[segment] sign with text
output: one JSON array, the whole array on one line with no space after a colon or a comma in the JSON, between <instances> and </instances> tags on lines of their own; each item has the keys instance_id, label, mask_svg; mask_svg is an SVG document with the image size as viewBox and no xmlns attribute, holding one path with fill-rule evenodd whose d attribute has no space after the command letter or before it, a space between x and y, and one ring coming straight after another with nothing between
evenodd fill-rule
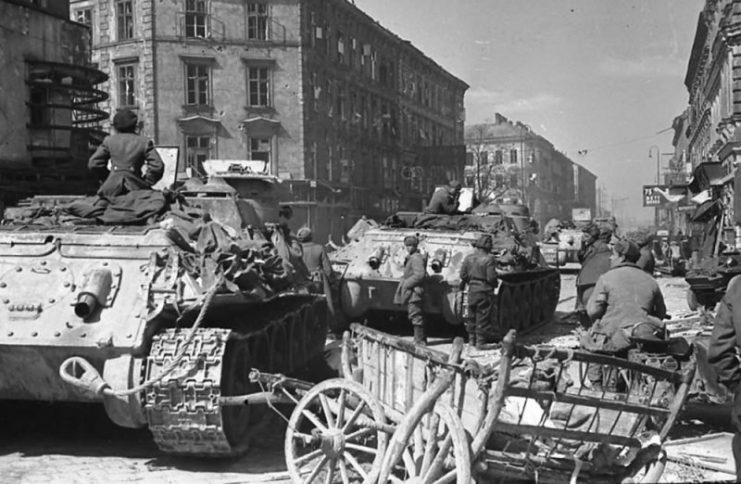
<instances>
[{"instance_id":1,"label":"sign with text","mask_svg":"<svg viewBox=\"0 0 741 484\"><path fill-rule=\"evenodd\" d=\"M672 204L687 205L687 188L683 186L651 185L643 185L643 207L654 207Z\"/></svg>"}]
</instances>

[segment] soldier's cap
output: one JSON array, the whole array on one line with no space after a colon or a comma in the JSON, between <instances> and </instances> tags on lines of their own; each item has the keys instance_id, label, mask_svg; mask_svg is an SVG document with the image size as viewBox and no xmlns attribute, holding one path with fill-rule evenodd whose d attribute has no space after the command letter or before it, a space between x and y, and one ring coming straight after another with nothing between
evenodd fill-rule
<instances>
[{"instance_id":1,"label":"soldier's cap","mask_svg":"<svg viewBox=\"0 0 741 484\"><path fill-rule=\"evenodd\" d=\"M614 244L614 249L617 254L625 257L625 260L628 262L635 263L640 257L640 250L637 245L633 242L629 240L625 239L621 239Z\"/></svg>"},{"instance_id":2,"label":"soldier's cap","mask_svg":"<svg viewBox=\"0 0 741 484\"><path fill-rule=\"evenodd\" d=\"M491 251L493 247L492 239L490 235L482 235L473 243L473 247L482 249L487 251Z\"/></svg>"},{"instance_id":3,"label":"soldier's cap","mask_svg":"<svg viewBox=\"0 0 741 484\"><path fill-rule=\"evenodd\" d=\"M409 235L404 238L404 245L406 246L410 245L417 246L419 242L417 237L413 235Z\"/></svg>"},{"instance_id":4,"label":"soldier's cap","mask_svg":"<svg viewBox=\"0 0 741 484\"><path fill-rule=\"evenodd\" d=\"M122 109L115 113L112 123L112 125L118 132L129 132L134 130L137 125L138 121L138 117L136 113L129 109Z\"/></svg>"},{"instance_id":5,"label":"soldier's cap","mask_svg":"<svg viewBox=\"0 0 741 484\"><path fill-rule=\"evenodd\" d=\"M594 237L598 237L600 233L600 227L593 223L590 223L582 229L582 232L590 235Z\"/></svg>"},{"instance_id":6,"label":"soldier's cap","mask_svg":"<svg viewBox=\"0 0 741 484\"><path fill-rule=\"evenodd\" d=\"M307 242L311 240L312 238L312 232L310 228L306 227L303 227L298 230L296 237L297 238L299 242Z\"/></svg>"},{"instance_id":7,"label":"soldier's cap","mask_svg":"<svg viewBox=\"0 0 741 484\"><path fill-rule=\"evenodd\" d=\"M456 180L450 180L448 184L450 188L456 190L460 190L462 187L461 183Z\"/></svg>"}]
</instances>

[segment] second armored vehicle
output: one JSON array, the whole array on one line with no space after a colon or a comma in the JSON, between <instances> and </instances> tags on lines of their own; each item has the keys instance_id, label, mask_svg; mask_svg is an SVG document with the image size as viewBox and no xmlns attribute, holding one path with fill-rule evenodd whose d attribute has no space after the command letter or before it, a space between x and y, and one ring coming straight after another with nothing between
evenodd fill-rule
<instances>
[{"instance_id":1,"label":"second armored vehicle","mask_svg":"<svg viewBox=\"0 0 741 484\"><path fill-rule=\"evenodd\" d=\"M466 294L460 287L460 266L465 256L473 251L472 243L483 234L491 234L494 242L494 252L502 256L498 271L501 283L497 291L498 309L497 320L501 331L511 328L526 331L552 319L559 298L560 278L558 271L547 266L539 251L533 235L517 229L514 221L494 205L487 205L487 209L473 214L455 215L430 215L408 212L397 213L387 224L378 227L368 226L367 230L330 255L333 266L339 277L339 306L349 321L372 317L379 313L403 313L405 308L393 303L396 287L401 277L406 253L403 241L406 236L415 235L420 239L419 249L427 257L427 268L425 310L427 314L436 315L453 325L463 324Z\"/></svg>"}]
</instances>

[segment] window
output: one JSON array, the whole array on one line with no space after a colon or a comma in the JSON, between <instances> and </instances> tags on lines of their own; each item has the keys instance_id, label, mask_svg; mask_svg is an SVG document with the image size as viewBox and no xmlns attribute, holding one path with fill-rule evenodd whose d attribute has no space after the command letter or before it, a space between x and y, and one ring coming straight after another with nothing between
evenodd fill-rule
<instances>
[{"instance_id":1,"label":"window","mask_svg":"<svg viewBox=\"0 0 741 484\"><path fill-rule=\"evenodd\" d=\"M191 168L196 172L202 174L204 173L202 165L203 161L207 160L211 158L211 136L186 136L186 168Z\"/></svg>"},{"instance_id":2,"label":"window","mask_svg":"<svg viewBox=\"0 0 741 484\"><path fill-rule=\"evenodd\" d=\"M510 187L512 188L516 188L518 185L518 175L516 174L511 174L510 177Z\"/></svg>"},{"instance_id":3,"label":"window","mask_svg":"<svg viewBox=\"0 0 741 484\"><path fill-rule=\"evenodd\" d=\"M262 3L247 3L248 23L248 39L255 40L267 40L267 28L268 22L267 5Z\"/></svg>"},{"instance_id":4,"label":"window","mask_svg":"<svg viewBox=\"0 0 741 484\"><path fill-rule=\"evenodd\" d=\"M337 34L337 61L340 65L345 63L345 40L343 35L340 31Z\"/></svg>"},{"instance_id":5,"label":"window","mask_svg":"<svg viewBox=\"0 0 741 484\"><path fill-rule=\"evenodd\" d=\"M186 64L186 105L210 105L210 66L206 64Z\"/></svg>"},{"instance_id":6,"label":"window","mask_svg":"<svg viewBox=\"0 0 741 484\"><path fill-rule=\"evenodd\" d=\"M185 36L191 38L207 38L207 7L206 0L186 0L185 23Z\"/></svg>"},{"instance_id":7,"label":"window","mask_svg":"<svg viewBox=\"0 0 741 484\"><path fill-rule=\"evenodd\" d=\"M84 24L91 28L92 24L92 8L82 8L74 11L74 19L76 22Z\"/></svg>"},{"instance_id":8,"label":"window","mask_svg":"<svg viewBox=\"0 0 741 484\"><path fill-rule=\"evenodd\" d=\"M117 32L119 41L130 39L134 37L133 18L133 0L116 0L115 6L116 10Z\"/></svg>"},{"instance_id":9,"label":"window","mask_svg":"<svg viewBox=\"0 0 741 484\"><path fill-rule=\"evenodd\" d=\"M270 73L268 67L253 67L247 67L248 73L248 100L250 106L270 106Z\"/></svg>"},{"instance_id":10,"label":"window","mask_svg":"<svg viewBox=\"0 0 741 484\"><path fill-rule=\"evenodd\" d=\"M256 160L260 160L266 162L268 166L270 166L271 160L271 138L256 138L249 137L249 159Z\"/></svg>"},{"instance_id":11,"label":"window","mask_svg":"<svg viewBox=\"0 0 741 484\"><path fill-rule=\"evenodd\" d=\"M518 153L516 149L512 149L511 151L510 149L510 164L517 164L518 160Z\"/></svg>"},{"instance_id":12,"label":"window","mask_svg":"<svg viewBox=\"0 0 741 484\"><path fill-rule=\"evenodd\" d=\"M495 155L495 164L498 165L502 165L503 163L503 151L501 150L496 150Z\"/></svg>"},{"instance_id":13,"label":"window","mask_svg":"<svg viewBox=\"0 0 741 484\"><path fill-rule=\"evenodd\" d=\"M137 102L136 97L136 64L124 64L117 66L118 86L118 101L119 107L131 107L136 106Z\"/></svg>"}]
</instances>

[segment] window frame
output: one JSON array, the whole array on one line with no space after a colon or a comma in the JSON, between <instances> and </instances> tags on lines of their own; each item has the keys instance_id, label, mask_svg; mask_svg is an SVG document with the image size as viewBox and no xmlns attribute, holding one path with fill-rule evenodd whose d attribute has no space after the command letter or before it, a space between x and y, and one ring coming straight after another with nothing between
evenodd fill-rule
<instances>
[{"instance_id":1,"label":"window frame","mask_svg":"<svg viewBox=\"0 0 741 484\"><path fill-rule=\"evenodd\" d=\"M247 99L247 106L255 108L268 108L272 107L273 99L272 89L273 85L272 73L273 69L272 65L247 63L246 65ZM258 96L257 103L253 103L253 96ZM253 73L258 73L257 77L253 78ZM264 72L265 78L261 77Z\"/></svg>"},{"instance_id":2,"label":"window frame","mask_svg":"<svg viewBox=\"0 0 741 484\"><path fill-rule=\"evenodd\" d=\"M210 35L209 9L208 0L185 0L184 21L184 33L186 38L208 38ZM198 9L202 7L202 10Z\"/></svg>"},{"instance_id":3,"label":"window frame","mask_svg":"<svg viewBox=\"0 0 741 484\"><path fill-rule=\"evenodd\" d=\"M207 60L201 61L195 61L191 60L184 60L185 102L185 106L212 106L212 62ZM194 76L191 76L190 69L204 69L207 84L205 89L200 89L198 84L202 79L202 72L196 72ZM200 94L205 93L205 103L200 102ZM191 90L193 91L195 99L192 103L190 99ZM193 79L194 84L192 90L190 84Z\"/></svg>"},{"instance_id":4,"label":"window frame","mask_svg":"<svg viewBox=\"0 0 741 484\"><path fill-rule=\"evenodd\" d=\"M114 6L115 10L117 41L123 41L134 39L134 0L115 0ZM126 7L128 7L128 12L126 11Z\"/></svg>"},{"instance_id":5,"label":"window frame","mask_svg":"<svg viewBox=\"0 0 741 484\"><path fill-rule=\"evenodd\" d=\"M255 160L264 161L268 167L272 165L274 154L273 139L274 135L262 136L256 135L252 136L248 135L247 138L248 159ZM267 146L267 150L258 150L253 148L253 143L259 143L263 142ZM266 157L259 157L255 158L253 153L266 153Z\"/></svg>"},{"instance_id":6,"label":"window frame","mask_svg":"<svg viewBox=\"0 0 741 484\"><path fill-rule=\"evenodd\" d=\"M246 3L247 19L247 40L265 41L269 40L269 18L270 14L268 6L266 3L254 2ZM251 25L254 21L255 25Z\"/></svg>"},{"instance_id":7,"label":"window frame","mask_svg":"<svg viewBox=\"0 0 741 484\"><path fill-rule=\"evenodd\" d=\"M119 108L125 108L138 107L137 101L138 101L137 83L138 73L138 62L134 61L128 61L124 62L115 62L116 74L117 97ZM122 79L122 69L131 69L131 76L126 75L126 79ZM130 83L131 92L127 94L126 92L128 89ZM124 88L124 82L126 85ZM128 102L130 100L133 102Z\"/></svg>"},{"instance_id":8,"label":"window frame","mask_svg":"<svg viewBox=\"0 0 741 484\"><path fill-rule=\"evenodd\" d=\"M78 23L80 23L92 28L93 10L93 6L87 7L81 7L74 10L73 11L74 20ZM81 13L83 17L88 17L85 21L80 19ZM87 12L87 15L83 14Z\"/></svg>"},{"instance_id":9,"label":"window frame","mask_svg":"<svg viewBox=\"0 0 741 484\"><path fill-rule=\"evenodd\" d=\"M203 174L202 165L202 161L203 161L213 158L212 154L214 143L214 138L212 134L185 134L184 138L185 154L184 158L185 162L185 168L193 168L198 174ZM192 139L196 140L195 146L190 146L188 142ZM201 144L203 140L207 140L207 146L202 146ZM206 155L201 159L197 158L199 154Z\"/></svg>"}]
</instances>

